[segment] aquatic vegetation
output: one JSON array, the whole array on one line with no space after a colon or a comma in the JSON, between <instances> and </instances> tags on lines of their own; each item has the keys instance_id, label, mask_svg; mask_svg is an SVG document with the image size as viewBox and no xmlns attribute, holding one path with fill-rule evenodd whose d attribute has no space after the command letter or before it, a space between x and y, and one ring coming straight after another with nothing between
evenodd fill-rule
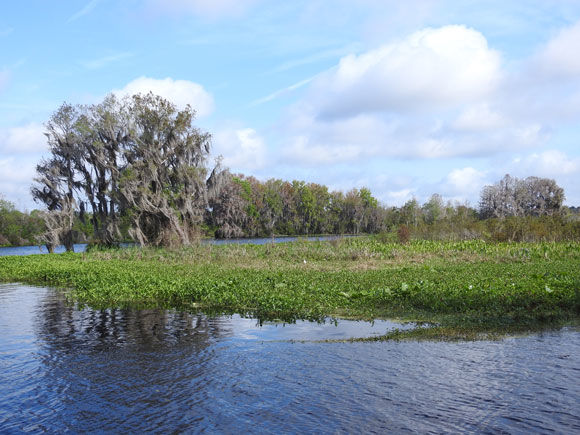
<instances>
[{"instance_id":1,"label":"aquatic vegetation","mask_svg":"<svg viewBox=\"0 0 580 435\"><path fill-rule=\"evenodd\" d=\"M78 254L44 255L0 258L0 281L23 281L67 288L70 299L94 307L129 306L173 306L219 313L238 313L265 319L320 319L326 316L361 318L395 317L408 320L435 322L444 327L454 328L460 325L472 328L524 325L540 322L559 322L577 319L580 314L580 243L486 243L479 240L456 242L413 241L407 244L385 243L374 237L360 237L328 242L297 242L261 245L197 245L176 249L110 249Z\"/></svg>"}]
</instances>

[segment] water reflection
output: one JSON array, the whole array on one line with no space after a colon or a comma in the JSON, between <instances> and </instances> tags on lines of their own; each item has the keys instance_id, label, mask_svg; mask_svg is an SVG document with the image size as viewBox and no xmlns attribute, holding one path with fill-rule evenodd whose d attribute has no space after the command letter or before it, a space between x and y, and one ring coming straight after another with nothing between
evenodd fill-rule
<instances>
[{"instance_id":1,"label":"water reflection","mask_svg":"<svg viewBox=\"0 0 580 435\"><path fill-rule=\"evenodd\" d=\"M580 331L570 329L493 342L437 343L396 342L380 343L301 343L285 340L290 334L348 333L332 325L300 324L287 328L272 324L261 327L254 321L237 317L208 318L204 315L167 310L89 310L67 304L61 292L50 289L13 285L0 286L0 432L84 432L199 431L222 432L495 432L540 432L579 433L580 421L577 404L580 400Z\"/></svg>"},{"instance_id":2,"label":"water reflection","mask_svg":"<svg viewBox=\"0 0 580 435\"><path fill-rule=\"evenodd\" d=\"M36 333L48 343L55 346L70 347L80 343L85 347L96 351L112 348L132 347L143 349L180 345L206 346L210 338L217 339L221 336L220 325L201 314L194 314L181 311L158 309L108 309L102 310L82 309L66 301L63 293L58 291L47 292L39 304L42 308L37 311L39 317L36 323L41 329Z\"/></svg>"}]
</instances>

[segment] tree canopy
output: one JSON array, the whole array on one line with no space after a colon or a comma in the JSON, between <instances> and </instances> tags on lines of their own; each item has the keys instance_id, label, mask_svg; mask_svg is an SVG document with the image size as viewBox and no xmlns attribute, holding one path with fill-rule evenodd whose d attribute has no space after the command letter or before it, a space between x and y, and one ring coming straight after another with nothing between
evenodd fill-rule
<instances>
[{"instance_id":1,"label":"tree canopy","mask_svg":"<svg viewBox=\"0 0 580 435\"><path fill-rule=\"evenodd\" d=\"M163 98L149 93L119 100L113 95L106 97L102 103L91 105L77 105L63 104L48 121L46 134L51 156L37 166L37 176L32 190L33 198L46 205L48 211L45 215L48 230L45 238L47 245L54 246L60 241L71 250L73 237L73 217L76 212L83 221L90 210L95 240L106 245L116 244L121 237L120 226L123 219L129 227L129 234L140 244L159 245L182 244L190 242L192 233L201 221L207 204L206 175L206 160L210 150L210 135L193 126L195 111L189 106L182 110Z\"/></svg>"},{"instance_id":2,"label":"tree canopy","mask_svg":"<svg viewBox=\"0 0 580 435\"><path fill-rule=\"evenodd\" d=\"M498 183L483 188L479 205L480 213L483 218L497 217L502 218L512 216L536 216L551 215L560 210L565 198L563 189L557 185L553 179L530 177L519 179L506 174Z\"/></svg>"},{"instance_id":3,"label":"tree canopy","mask_svg":"<svg viewBox=\"0 0 580 435\"><path fill-rule=\"evenodd\" d=\"M44 231L44 223L37 210L29 214L16 209L13 203L4 199L0 193L0 246L5 245L27 245L36 243L36 236Z\"/></svg>"}]
</instances>

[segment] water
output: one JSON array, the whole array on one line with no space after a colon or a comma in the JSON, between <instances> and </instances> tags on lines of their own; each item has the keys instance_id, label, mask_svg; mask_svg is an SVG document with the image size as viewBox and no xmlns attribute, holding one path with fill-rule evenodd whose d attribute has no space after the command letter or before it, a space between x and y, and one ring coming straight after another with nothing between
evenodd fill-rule
<instances>
[{"instance_id":1,"label":"water","mask_svg":"<svg viewBox=\"0 0 580 435\"><path fill-rule=\"evenodd\" d=\"M62 293L57 290L13 284L0 284L0 432L144 432L310 432L323 433L350 432L498 432L521 433L537 432L580 433L580 331L571 328L504 340L454 343L428 342L323 343L294 341L379 333L395 326L391 323L339 322L339 326L301 323L296 326L268 325L261 327L253 320L234 317L209 318L203 315L163 310L103 310L80 309L66 304Z\"/></svg>"},{"instance_id":2,"label":"water","mask_svg":"<svg viewBox=\"0 0 580 435\"><path fill-rule=\"evenodd\" d=\"M0 247L0 256L28 255L43 254L47 254L48 251L44 245L40 246L31 246L9 247ZM75 252L85 252L87 244L75 244L74 247ZM61 253L65 252L64 246L60 245L55 248L55 253Z\"/></svg>"},{"instance_id":3,"label":"water","mask_svg":"<svg viewBox=\"0 0 580 435\"><path fill-rule=\"evenodd\" d=\"M298 237L286 237L253 238L221 239L202 239L202 243L206 243L218 245L229 244L256 244L261 245L269 243L279 243L295 241L299 239ZM49 252L44 245L40 246L5 247L0 247L0 256L23 255L46 254ZM357 237L352 235L342 236L331 236L322 236L300 237L301 240L315 241L332 240L344 237ZM87 244L74 244L74 252L85 252ZM63 245L60 245L55 248L55 253L62 253L66 250ZM125 247L133 245L129 243L122 243L121 246Z\"/></svg>"}]
</instances>

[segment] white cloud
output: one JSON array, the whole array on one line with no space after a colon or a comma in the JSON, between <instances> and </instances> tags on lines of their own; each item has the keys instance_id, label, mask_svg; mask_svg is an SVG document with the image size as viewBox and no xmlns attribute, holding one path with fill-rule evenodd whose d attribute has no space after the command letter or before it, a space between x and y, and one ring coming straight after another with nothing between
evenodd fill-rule
<instances>
[{"instance_id":1,"label":"white cloud","mask_svg":"<svg viewBox=\"0 0 580 435\"><path fill-rule=\"evenodd\" d=\"M447 175L444 185L445 195L457 197L455 199L463 200L473 196L474 194L478 195L481 190L486 183L485 179L486 175L486 172L477 170L472 167L467 167L453 170Z\"/></svg>"},{"instance_id":2,"label":"white cloud","mask_svg":"<svg viewBox=\"0 0 580 435\"><path fill-rule=\"evenodd\" d=\"M33 179L36 174L36 166L40 161L42 155L48 148L43 125L31 123L26 125L7 129L0 132L0 194L5 195L6 199L16 204L19 209L34 208L30 193L30 189Z\"/></svg>"},{"instance_id":3,"label":"white cloud","mask_svg":"<svg viewBox=\"0 0 580 435\"><path fill-rule=\"evenodd\" d=\"M534 66L543 72L558 77L578 77L580 74L580 57L577 52L580 46L580 20L572 26L564 29L552 39L548 42L538 54L535 59Z\"/></svg>"},{"instance_id":4,"label":"white cloud","mask_svg":"<svg viewBox=\"0 0 580 435\"><path fill-rule=\"evenodd\" d=\"M257 0L161 0L149 0L148 5L151 10L157 13L163 12L176 16L180 16L185 13L200 16L204 18L215 19L226 17L237 17L243 14L247 10L257 3Z\"/></svg>"},{"instance_id":5,"label":"white cloud","mask_svg":"<svg viewBox=\"0 0 580 435\"><path fill-rule=\"evenodd\" d=\"M483 103L467 107L453 123L453 127L458 130L479 131L483 131L491 129L500 128L506 126L506 121L505 116L500 115L498 112L491 109L488 104Z\"/></svg>"},{"instance_id":6,"label":"white cloud","mask_svg":"<svg viewBox=\"0 0 580 435\"><path fill-rule=\"evenodd\" d=\"M283 151L282 155L283 161L299 162L306 165L314 165L329 164L357 160L363 155L362 150L359 146L353 145L336 145L332 146L312 144L309 143L309 138L305 136L294 137L294 141L291 146Z\"/></svg>"},{"instance_id":7,"label":"white cloud","mask_svg":"<svg viewBox=\"0 0 580 435\"><path fill-rule=\"evenodd\" d=\"M573 158L558 150L548 150L540 153L534 153L523 158L518 158L514 159L513 164L517 168L517 172L523 174L553 178L564 175L570 175L575 174L580 175L580 158Z\"/></svg>"},{"instance_id":8,"label":"white cloud","mask_svg":"<svg viewBox=\"0 0 580 435\"><path fill-rule=\"evenodd\" d=\"M18 159L14 157L10 157L5 159L0 159L0 184L9 184L13 183L17 184L21 184L25 183L30 184L35 174L35 169L37 162L33 162L28 159Z\"/></svg>"},{"instance_id":9,"label":"white cloud","mask_svg":"<svg viewBox=\"0 0 580 435\"><path fill-rule=\"evenodd\" d=\"M28 158L20 158L10 157L8 158L0 158L0 193L4 196L6 200L13 202L19 209L26 209L36 208L31 198L30 191L32 180L35 174L36 161Z\"/></svg>"},{"instance_id":10,"label":"white cloud","mask_svg":"<svg viewBox=\"0 0 580 435\"><path fill-rule=\"evenodd\" d=\"M39 153L47 150L47 140L44 134L45 129L41 124L31 123L25 126L13 127L3 132L0 131L0 153L20 154L33 153Z\"/></svg>"},{"instance_id":11,"label":"white cloud","mask_svg":"<svg viewBox=\"0 0 580 435\"><path fill-rule=\"evenodd\" d=\"M146 94L150 91L167 99L173 103L179 108L183 108L188 104L197 111L197 115L201 117L208 115L214 110L214 101L212 95L208 92L199 84L186 80L175 80L171 78L157 79L142 76L130 82L123 88L119 90L113 90L112 92L119 96L131 95L141 93Z\"/></svg>"},{"instance_id":12,"label":"white cloud","mask_svg":"<svg viewBox=\"0 0 580 435\"><path fill-rule=\"evenodd\" d=\"M514 67L501 92L502 99L499 103L515 117L542 124L557 127L567 124L577 125L577 120L580 115L580 57L577 53L580 46L580 20L573 25L562 29L551 39L545 44L539 47L529 58L513 63Z\"/></svg>"},{"instance_id":13,"label":"white cloud","mask_svg":"<svg viewBox=\"0 0 580 435\"><path fill-rule=\"evenodd\" d=\"M284 145L282 155L284 161L300 162L309 165L325 164L351 161L381 153L381 147L385 145L385 139L392 134L392 130L397 127L370 114L362 114L351 118L320 121L312 114L298 108L293 114L287 126L289 130L288 139ZM391 150L392 154L397 150Z\"/></svg>"},{"instance_id":14,"label":"white cloud","mask_svg":"<svg viewBox=\"0 0 580 435\"><path fill-rule=\"evenodd\" d=\"M415 33L403 40L380 47L357 56L351 55L342 58L336 69L330 70L315 81L311 98L314 105L320 107L320 116L333 117L348 116L356 113L378 111L387 111L431 107L441 107L478 100L491 94L501 79L501 59L498 53L488 47L485 37L475 30L462 26L453 25L435 29L429 28Z\"/></svg>"},{"instance_id":15,"label":"white cloud","mask_svg":"<svg viewBox=\"0 0 580 435\"><path fill-rule=\"evenodd\" d=\"M506 107L509 91L503 80L505 75L501 68L501 55L489 47L483 34L464 26L446 26L438 29L429 28L415 33L403 39L359 55L345 56L336 67L317 76L310 84L306 96L292 108L281 124L284 128L283 159L307 165L360 161L371 158L390 157L402 159L440 159L456 157L485 157L508 151L534 148L545 144L550 137L548 128L532 119L516 116Z\"/></svg>"},{"instance_id":16,"label":"white cloud","mask_svg":"<svg viewBox=\"0 0 580 435\"><path fill-rule=\"evenodd\" d=\"M415 188L406 188L396 191L389 191L384 195L385 203L390 206L401 206L409 200L414 197Z\"/></svg>"},{"instance_id":17,"label":"white cloud","mask_svg":"<svg viewBox=\"0 0 580 435\"><path fill-rule=\"evenodd\" d=\"M266 146L263 140L254 129L248 128L243 128L239 129L227 129L220 131L214 135L214 149L213 154L224 156L223 164L235 172L247 169L252 170L264 167L266 160Z\"/></svg>"},{"instance_id":18,"label":"white cloud","mask_svg":"<svg viewBox=\"0 0 580 435\"><path fill-rule=\"evenodd\" d=\"M310 165L360 161L369 158L387 157L403 159L440 159L458 157L484 157L507 151L533 148L543 145L549 138L549 133L538 124L516 123L498 114L492 114L477 120L476 113L483 111L479 106L474 109L466 108L459 117L449 116L444 113L426 114L361 114L347 118L320 119L306 110L295 109L286 125L288 140L284 142L282 155L283 159Z\"/></svg>"}]
</instances>

